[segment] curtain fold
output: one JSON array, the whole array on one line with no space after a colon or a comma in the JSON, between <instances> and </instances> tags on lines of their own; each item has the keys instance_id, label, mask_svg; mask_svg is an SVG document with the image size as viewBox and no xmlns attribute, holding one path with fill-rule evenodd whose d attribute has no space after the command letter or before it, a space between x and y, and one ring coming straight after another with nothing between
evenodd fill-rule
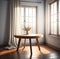
<instances>
[{"instance_id":1,"label":"curtain fold","mask_svg":"<svg viewBox=\"0 0 60 59\"><path fill-rule=\"evenodd\" d=\"M19 19L18 15L17 14L17 13L19 9L16 8L19 7L20 7L20 0L11 0L10 5L10 40L11 38L10 42L15 46L17 45L18 39L16 39L14 38L14 34L18 34L16 32L16 27L17 23L16 25L17 17Z\"/></svg>"},{"instance_id":2,"label":"curtain fold","mask_svg":"<svg viewBox=\"0 0 60 59\"><path fill-rule=\"evenodd\" d=\"M14 38L14 35L18 33L16 31L17 27L16 29L17 23L16 25L17 19L17 18L20 19L17 14L17 13L19 9L16 8L19 7L20 7L20 0L9 0L11 1L7 1L9 2L10 10L10 29L9 42L8 43L9 47L5 47L8 49L15 48L17 47L18 39Z\"/></svg>"}]
</instances>

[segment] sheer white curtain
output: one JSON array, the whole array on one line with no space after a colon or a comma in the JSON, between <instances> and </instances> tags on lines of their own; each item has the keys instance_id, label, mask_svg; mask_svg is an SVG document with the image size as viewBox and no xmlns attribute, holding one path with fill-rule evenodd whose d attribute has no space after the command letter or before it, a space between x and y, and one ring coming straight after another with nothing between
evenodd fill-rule
<instances>
[{"instance_id":1,"label":"sheer white curtain","mask_svg":"<svg viewBox=\"0 0 60 59\"><path fill-rule=\"evenodd\" d=\"M19 6L20 8L20 0L11 0L9 1L10 5L10 30L9 41L8 45L9 43L9 47L5 47L9 49L14 48L17 46L18 40L19 39L14 38L15 33L16 34L20 34L20 27L18 26L19 22L19 21L16 20L20 19L19 15L20 13L19 8L20 10Z\"/></svg>"}]
</instances>

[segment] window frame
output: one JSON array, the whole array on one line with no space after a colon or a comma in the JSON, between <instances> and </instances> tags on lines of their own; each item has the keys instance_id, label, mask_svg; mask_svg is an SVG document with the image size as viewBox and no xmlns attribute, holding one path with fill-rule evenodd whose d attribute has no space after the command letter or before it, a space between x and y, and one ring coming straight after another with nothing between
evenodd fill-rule
<instances>
[{"instance_id":1,"label":"window frame","mask_svg":"<svg viewBox=\"0 0 60 59\"><path fill-rule=\"evenodd\" d=\"M24 7L24 10L26 6L27 7L29 8L30 7L32 8L36 8L36 33L38 33L37 29L38 31L38 28L37 23L38 25L37 20L37 6L29 6L20 5L20 7ZM24 12L24 13L25 14L25 9ZM24 18L26 16L24 15ZM25 23L25 20L24 21Z\"/></svg>"},{"instance_id":2,"label":"window frame","mask_svg":"<svg viewBox=\"0 0 60 59\"><path fill-rule=\"evenodd\" d=\"M50 10L49 14L50 12L50 25L49 28L50 26L49 35L53 35L57 36L55 35L60 36L59 33L59 0L55 1L52 3L49 4ZM57 34L51 34L51 4L55 3L54 2L57 2Z\"/></svg>"}]
</instances>

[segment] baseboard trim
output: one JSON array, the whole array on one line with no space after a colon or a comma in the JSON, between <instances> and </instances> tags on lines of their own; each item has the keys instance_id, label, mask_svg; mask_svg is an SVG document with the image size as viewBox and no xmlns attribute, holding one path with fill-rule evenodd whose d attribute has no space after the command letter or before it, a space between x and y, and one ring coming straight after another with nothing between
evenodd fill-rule
<instances>
[{"instance_id":1,"label":"baseboard trim","mask_svg":"<svg viewBox=\"0 0 60 59\"><path fill-rule=\"evenodd\" d=\"M6 44L4 45L0 45L0 48L2 48L10 45Z\"/></svg>"},{"instance_id":2,"label":"baseboard trim","mask_svg":"<svg viewBox=\"0 0 60 59\"><path fill-rule=\"evenodd\" d=\"M45 44L50 47L59 52L60 52L60 48L57 47L51 44L47 43Z\"/></svg>"},{"instance_id":3,"label":"baseboard trim","mask_svg":"<svg viewBox=\"0 0 60 59\"><path fill-rule=\"evenodd\" d=\"M0 45L0 48L2 48L8 45Z\"/></svg>"}]
</instances>

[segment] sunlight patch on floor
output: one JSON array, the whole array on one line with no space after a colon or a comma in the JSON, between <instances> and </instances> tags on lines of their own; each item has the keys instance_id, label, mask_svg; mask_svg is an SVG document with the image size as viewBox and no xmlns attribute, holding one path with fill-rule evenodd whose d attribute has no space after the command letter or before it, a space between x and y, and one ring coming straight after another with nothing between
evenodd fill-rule
<instances>
[{"instance_id":1,"label":"sunlight patch on floor","mask_svg":"<svg viewBox=\"0 0 60 59\"><path fill-rule=\"evenodd\" d=\"M14 52L16 52L16 49L11 49L9 50L5 50L0 52L0 55L3 55L8 54ZM19 50L23 49L21 48L23 47L19 48Z\"/></svg>"},{"instance_id":2,"label":"sunlight patch on floor","mask_svg":"<svg viewBox=\"0 0 60 59\"><path fill-rule=\"evenodd\" d=\"M41 53L46 54L50 54L52 51L47 48L41 46L40 48L41 48L40 52L37 46L32 46L32 54L33 52L32 57L38 57ZM25 54L26 54L27 57L30 57L30 46L26 46L23 50L24 45L23 47L19 48L19 52ZM14 52L16 52L16 49L13 49L9 50L5 50L0 52L0 55L8 54Z\"/></svg>"},{"instance_id":3,"label":"sunlight patch on floor","mask_svg":"<svg viewBox=\"0 0 60 59\"><path fill-rule=\"evenodd\" d=\"M41 52L44 54L50 54L52 52L50 50L44 47L41 47Z\"/></svg>"}]
</instances>

